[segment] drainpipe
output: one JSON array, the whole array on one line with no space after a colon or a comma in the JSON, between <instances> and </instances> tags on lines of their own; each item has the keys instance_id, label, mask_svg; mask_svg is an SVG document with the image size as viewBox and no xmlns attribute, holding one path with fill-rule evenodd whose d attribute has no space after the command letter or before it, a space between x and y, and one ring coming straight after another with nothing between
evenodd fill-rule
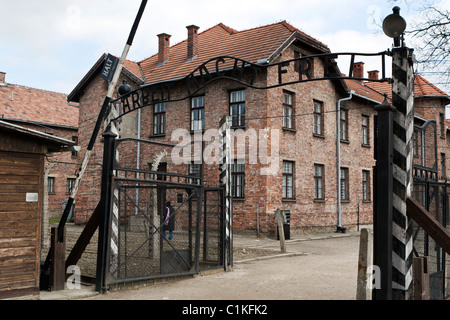
<instances>
[{"instance_id":1,"label":"drainpipe","mask_svg":"<svg viewBox=\"0 0 450 320\"><path fill-rule=\"evenodd\" d=\"M141 139L141 109L138 109L138 113L137 118L138 116L137 123L137 138L140 139ZM140 168L140 141L138 141L137 144L137 160L136 167L138 171ZM139 212L138 213L139 197L139 190L140 189L136 188L136 197L135 202L136 200L135 215L137 216ZM139 179L139 172L136 172L136 178Z\"/></svg>"},{"instance_id":2,"label":"drainpipe","mask_svg":"<svg viewBox=\"0 0 450 320\"><path fill-rule=\"evenodd\" d=\"M351 100L354 92L353 90L349 90L349 97L343 98L338 100L337 105L336 121L337 125L336 126L337 130L336 135L336 143L337 165L337 207L338 215L337 232L345 232L341 225L341 186L340 182L341 178L340 171L341 164L340 153L340 113L341 109L340 108L341 102Z\"/></svg>"},{"instance_id":3,"label":"drainpipe","mask_svg":"<svg viewBox=\"0 0 450 320\"><path fill-rule=\"evenodd\" d=\"M260 224L259 209L259 199L257 202L257 235L259 238L260 234Z\"/></svg>"}]
</instances>

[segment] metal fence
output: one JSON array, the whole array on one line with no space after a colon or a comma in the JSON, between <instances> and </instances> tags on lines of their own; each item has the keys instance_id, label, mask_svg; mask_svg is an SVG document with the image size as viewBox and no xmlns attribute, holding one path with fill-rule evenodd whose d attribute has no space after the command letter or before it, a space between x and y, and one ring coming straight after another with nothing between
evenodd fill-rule
<instances>
[{"instance_id":1,"label":"metal fence","mask_svg":"<svg viewBox=\"0 0 450 320\"><path fill-rule=\"evenodd\" d=\"M432 300L441 300L450 296L450 256L443 249L439 247L431 237L422 229L418 225L414 223L413 232L414 246L413 251L416 256L428 256L428 273L430 277L430 295ZM450 231L450 220L448 204L449 202L449 184L429 181L423 181L415 180L414 187L414 196L434 217L438 221Z\"/></svg>"},{"instance_id":2,"label":"metal fence","mask_svg":"<svg viewBox=\"0 0 450 320\"><path fill-rule=\"evenodd\" d=\"M205 268L223 267L223 199L224 195L222 188L204 188L202 170L189 174L189 165L177 165L173 164L167 151L168 145L156 144L151 141L132 139L118 139L115 144L116 159L113 166L112 218L111 218L107 270L105 278L105 285L167 277L194 274ZM170 208L168 212L167 205L170 201Z\"/></svg>"},{"instance_id":3,"label":"metal fence","mask_svg":"<svg viewBox=\"0 0 450 320\"><path fill-rule=\"evenodd\" d=\"M426 209L446 228L450 231L449 202L449 195L450 185L445 178L445 172L438 165L437 128L436 121L427 121L421 126L415 126L413 141L413 163L414 173L413 196ZM413 221L413 235L414 243L413 252L415 256L428 256L428 273L430 277L430 295L432 300L441 300L450 296L450 256L441 248L436 243L427 233Z\"/></svg>"}]
</instances>

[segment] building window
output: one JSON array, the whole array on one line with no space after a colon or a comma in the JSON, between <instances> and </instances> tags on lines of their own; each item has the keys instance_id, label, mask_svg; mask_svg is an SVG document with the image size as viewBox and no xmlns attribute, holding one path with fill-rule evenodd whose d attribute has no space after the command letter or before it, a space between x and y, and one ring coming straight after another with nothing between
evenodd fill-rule
<instances>
[{"instance_id":1,"label":"building window","mask_svg":"<svg viewBox=\"0 0 450 320\"><path fill-rule=\"evenodd\" d=\"M72 192L72 188L74 187L76 179L74 178L67 178L66 189L66 193L69 194Z\"/></svg>"},{"instance_id":2,"label":"building window","mask_svg":"<svg viewBox=\"0 0 450 320\"><path fill-rule=\"evenodd\" d=\"M290 161L283 161L282 168L282 174L283 178L282 185L282 198L285 199L294 199L294 162Z\"/></svg>"},{"instance_id":3,"label":"building window","mask_svg":"<svg viewBox=\"0 0 450 320\"><path fill-rule=\"evenodd\" d=\"M348 201L349 199L349 169L347 168L341 168L340 171L340 183L341 191L340 189L341 196L341 200Z\"/></svg>"},{"instance_id":4,"label":"building window","mask_svg":"<svg viewBox=\"0 0 450 320\"><path fill-rule=\"evenodd\" d=\"M446 179L446 157L445 153L441 153L441 179Z\"/></svg>"},{"instance_id":5,"label":"building window","mask_svg":"<svg viewBox=\"0 0 450 320\"><path fill-rule=\"evenodd\" d=\"M370 117L368 116L363 115L362 118L362 145L367 146L371 145L370 144L369 135L369 123Z\"/></svg>"},{"instance_id":6,"label":"building window","mask_svg":"<svg viewBox=\"0 0 450 320\"><path fill-rule=\"evenodd\" d=\"M75 144L76 147L78 144L78 137L76 136L72 136L72 140ZM77 151L73 150L72 151L72 157L77 157L78 153Z\"/></svg>"},{"instance_id":7,"label":"building window","mask_svg":"<svg viewBox=\"0 0 450 320\"><path fill-rule=\"evenodd\" d=\"M342 109L341 108L340 115L340 137L341 141L346 141L347 143L349 139L348 136L348 110Z\"/></svg>"},{"instance_id":8,"label":"building window","mask_svg":"<svg viewBox=\"0 0 450 320\"><path fill-rule=\"evenodd\" d=\"M440 126L440 134L441 138L445 138L446 134L446 129L445 118L445 114L441 113L439 114Z\"/></svg>"},{"instance_id":9,"label":"building window","mask_svg":"<svg viewBox=\"0 0 450 320\"><path fill-rule=\"evenodd\" d=\"M55 194L55 177L48 177L48 185L47 190L48 188L48 194Z\"/></svg>"},{"instance_id":10,"label":"building window","mask_svg":"<svg viewBox=\"0 0 450 320\"><path fill-rule=\"evenodd\" d=\"M294 64L294 70L295 72L299 72L300 70L300 66L299 68L300 63L299 61L295 61ZM298 51L294 51L294 59L302 58L301 57L301 53Z\"/></svg>"},{"instance_id":11,"label":"building window","mask_svg":"<svg viewBox=\"0 0 450 320\"><path fill-rule=\"evenodd\" d=\"M241 160L235 160L233 164L231 166L231 172L232 196L236 198L244 198L244 194L245 174L244 170L245 168L245 164L241 162L243 161Z\"/></svg>"},{"instance_id":12,"label":"building window","mask_svg":"<svg viewBox=\"0 0 450 320\"><path fill-rule=\"evenodd\" d=\"M324 200L324 167L325 166L316 164L315 166L314 164L314 200Z\"/></svg>"},{"instance_id":13,"label":"building window","mask_svg":"<svg viewBox=\"0 0 450 320\"><path fill-rule=\"evenodd\" d=\"M201 97L196 97L192 98L191 103L191 129L192 131L197 130L203 130L205 127L205 97L203 96L199 96Z\"/></svg>"},{"instance_id":14,"label":"building window","mask_svg":"<svg viewBox=\"0 0 450 320\"><path fill-rule=\"evenodd\" d=\"M420 158L421 150L421 132L417 130L414 130L413 133L413 157L416 158Z\"/></svg>"},{"instance_id":15,"label":"building window","mask_svg":"<svg viewBox=\"0 0 450 320\"><path fill-rule=\"evenodd\" d=\"M283 128L294 129L294 99L294 95L290 93L286 92L283 92Z\"/></svg>"},{"instance_id":16,"label":"building window","mask_svg":"<svg viewBox=\"0 0 450 320\"><path fill-rule=\"evenodd\" d=\"M235 127L240 127L245 126L245 90L241 90L237 91L234 91L230 92L230 114L232 122L232 126Z\"/></svg>"},{"instance_id":17,"label":"building window","mask_svg":"<svg viewBox=\"0 0 450 320\"><path fill-rule=\"evenodd\" d=\"M193 176L199 178L201 177L201 169L202 165L200 164L190 163L188 166L188 175ZM194 184L200 184L200 181L197 179L193 178L189 178L189 183Z\"/></svg>"},{"instance_id":18,"label":"building window","mask_svg":"<svg viewBox=\"0 0 450 320\"><path fill-rule=\"evenodd\" d=\"M361 200L368 202L366 201L370 201L370 171L366 170L363 170L362 173L362 195L363 199Z\"/></svg>"},{"instance_id":19,"label":"building window","mask_svg":"<svg viewBox=\"0 0 450 320\"><path fill-rule=\"evenodd\" d=\"M323 125L324 119L324 113L323 102L318 101L314 101L314 116L313 133L314 135L323 136L324 134L324 129Z\"/></svg>"},{"instance_id":20,"label":"building window","mask_svg":"<svg viewBox=\"0 0 450 320\"><path fill-rule=\"evenodd\" d=\"M153 134L156 135L161 134L165 134L166 111L166 103L158 103L154 105L153 124Z\"/></svg>"}]
</instances>

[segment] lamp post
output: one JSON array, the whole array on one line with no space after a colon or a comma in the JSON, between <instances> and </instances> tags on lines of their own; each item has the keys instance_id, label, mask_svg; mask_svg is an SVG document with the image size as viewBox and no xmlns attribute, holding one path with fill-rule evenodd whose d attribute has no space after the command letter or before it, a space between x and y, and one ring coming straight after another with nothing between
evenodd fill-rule
<instances>
[{"instance_id":1,"label":"lamp post","mask_svg":"<svg viewBox=\"0 0 450 320\"><path fill-rule=\"evenodd\" d=\"M412 186L412 141L414 114L414 87L413 62L413 50L404 46L403 32L406 28L406 21L399 15L400 7L393 7L393 14L386 17L383 23L383 30L386 35L394 39L394 46L392 50L392 108L388 104L386 98L384 103L375 108L379 113L377 119L377 150L375 176L377 192L374 210L374 264L380 268L381 275L380 288L375 288L373 297L377 300L409 300L412 296L412 243L411 222L406 215L406 199L411 196Z\"/></svg>"}]
</instances>

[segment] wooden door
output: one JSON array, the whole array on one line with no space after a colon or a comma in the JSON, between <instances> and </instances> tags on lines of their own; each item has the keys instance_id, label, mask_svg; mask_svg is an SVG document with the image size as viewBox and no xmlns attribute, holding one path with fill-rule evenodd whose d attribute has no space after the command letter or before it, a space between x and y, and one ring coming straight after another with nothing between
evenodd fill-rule
<instances>
[{"instance_id":1,"label":"wooden door","mask_svg":"<svg viewBox=\"0 0 450 320\"><path fill-rule=\"evenodd\" d=\"M34 294L38 293L39 284L41 221L43 182L43 155L8 152L0 152L0 299L5 298Z\"/></svg>"}]
</instances>

